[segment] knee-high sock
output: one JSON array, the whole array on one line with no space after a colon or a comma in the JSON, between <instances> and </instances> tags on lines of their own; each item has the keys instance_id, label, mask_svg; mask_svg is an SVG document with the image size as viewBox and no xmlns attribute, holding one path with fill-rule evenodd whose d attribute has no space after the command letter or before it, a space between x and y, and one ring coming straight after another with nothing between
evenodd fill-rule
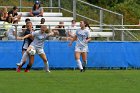
<instances>
[{"instance_id":1,"label":"knee-high sock","mask_svg":"<svg viewBox=\"0 0 140 93\"><path fill-rule=\"evenodd\" d=\"M87 63L87 59L86 61L83 61L83 67L86 67Z\"/></svg>"},{"instance_id":2,"label":"knee-high sock","mask_svg":"<svg viewBox=\"0 0 140 93\"><path fill-rule=\"evenodd\" d=\"M27 54L27 50L23 55L21 60L20 63L22 66L23 62L24 64L27 59L29 55Z\"/></svg>"},{"instance_id":3,"label":"knee-high sock","mask_svg":"<svg viewBox=\"0 0 140 93\"><path fill-rule=\"evenodd\" d=\"M80 59L75 60L77 61L77 64L80 70L83 69L82 63L81 63Z\"/></svg>"},{"instance_id":4,"label":"knee-high sock","mask_svg":"<svg viewBox=\"0 0 140 93\"><path fill-rule=\"evenodd\" d=\"M44 62L44 67L45 71L49 71L49 65L48 60L45 64Z\"/></svg>"}]
</instances>

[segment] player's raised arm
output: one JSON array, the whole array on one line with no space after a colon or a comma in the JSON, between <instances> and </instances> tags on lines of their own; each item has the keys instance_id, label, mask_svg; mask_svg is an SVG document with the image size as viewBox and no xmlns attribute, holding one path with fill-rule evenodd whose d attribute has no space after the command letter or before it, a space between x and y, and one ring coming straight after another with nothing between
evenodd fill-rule
<instances>
[{"instance_id":1,"label":"player's raised arm","mask_svg":"<svg viewBox=\"0 0 140 93\"><path fill-rule=\"evenodd\" d=\"M27 34L29 35L24 35L26 36L20 38L23 40L27 38L32 37L32 34Z\"/></svg>"}]
</instances>

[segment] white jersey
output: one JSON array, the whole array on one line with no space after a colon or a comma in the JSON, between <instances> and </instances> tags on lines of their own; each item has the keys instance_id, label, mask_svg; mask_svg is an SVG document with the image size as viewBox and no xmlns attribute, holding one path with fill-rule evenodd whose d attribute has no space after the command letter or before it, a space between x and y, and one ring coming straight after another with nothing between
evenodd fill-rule
<instances>
[{"instance_id":1,"label":"white jersey","mask_svg":"<svg viewBox=\"0 0 140 93\"><path fill-rule=\"evenodd\" d=\"M34 38L33 42L30 44L36 48L43 48L44 46L44 42L48 36L46 33L41 33L41 31L35 31L37 32L32 32L32 34Z\"/></svg>"},{"instance_id":2,"label":"white jersey","mask_svg":"<svg viewBox=\"0 0 140 93\"><path fill-rule=\"evenodd\" d=\"M75 49L75 51L82 52L88 52L88 45L86 41L88 37L89 39L90 35L90 31L87 29L81 30L83 29L78 29L76 32L77 39Z\"/></svg>"},{"instance_id":3,"label":"white jersey","mask_svg":"<svg viewBox=\"0 0 140 93\"><path fill-rule=\"evenodd\" d=\"M76 32L77 39L76 46L81 47L87 46L87 44L86 39L90 37L90 31L86 29L82 30L83 29L78 29Z\"/></svg>"}]
</instances>

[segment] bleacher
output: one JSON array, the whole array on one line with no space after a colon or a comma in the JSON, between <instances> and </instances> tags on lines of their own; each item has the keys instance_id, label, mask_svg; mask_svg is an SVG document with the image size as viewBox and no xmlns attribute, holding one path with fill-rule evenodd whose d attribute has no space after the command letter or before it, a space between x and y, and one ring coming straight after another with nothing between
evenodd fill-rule
<instances>
[{"instance_id":1,"label":"bleacher","mask_svg":"<svg viewBox=\"0 0 140 93\"><path fill-rule=\"evenodd\" d=\"M54 29L56 25L58 25L60 21L63 21L66 28L71 25L71 20L73 20L73 17L64 17L62 13L58 12L44 12L43 17L29 17L29 12L18 12L18 14L22 14L22 16L20 22L18 24L20 25L17 27L17 31L20 32L21 32L21 29L22 25L25 25L25 19L29 18L32 22L34 26L33 26L35 30L35 25L41 24L40 23L41 18L45 18L45 24L48 25L50 29ZM109 38L113 37L114 33L113 35L113 32L104 32L99 28L101 27L91 27L92 31L91 32L91 36L94 37L103 37L108 38L105 40L109 40ZM4 37L3 33L1 30L0 37L2 38ZM4 21L0 21L0 25L2 26L3 22ZM80 23L78 21L77 23L78 27Z\"/></svg>"},{"instance_id":2,"label":"bleacher","mask_svg":"<svg viewBox=\"0 0 140 93\"><path fill-rule=\"evenodd\" d=\"M43 15L45 17L60 17L58 16L62 17L64 15L62 13L56 12L44 12ZM28 17L29 16L29 12L18 12L18 14L22 14L22 17Z\"/></svg>"}]
</instances>

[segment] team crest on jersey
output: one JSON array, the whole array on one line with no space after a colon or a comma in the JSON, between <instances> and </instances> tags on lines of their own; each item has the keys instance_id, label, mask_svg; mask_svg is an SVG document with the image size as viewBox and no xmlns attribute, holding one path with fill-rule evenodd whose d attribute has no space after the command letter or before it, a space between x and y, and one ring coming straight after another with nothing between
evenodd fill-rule
<instances>
[{"instance_id":1,"label":"team crest on jersey","mask_svg":"<svg viewBox=\"0 0 140 93\"><path fill-rule=\"evenodd\" d=\"M38 36L38 40L42 40L46 37L43 36Z\"/></svg>"},{"instance_id":2,"label":"team crest on jersey","mask_svg":"<svg viewBox=\"0 0 140 93\"><path fill-rule=\"evenodd\" d=\"M86 34L81 32L78 32L78 35L84 37L86 37Z\"/></svg>"}]
</instances>

